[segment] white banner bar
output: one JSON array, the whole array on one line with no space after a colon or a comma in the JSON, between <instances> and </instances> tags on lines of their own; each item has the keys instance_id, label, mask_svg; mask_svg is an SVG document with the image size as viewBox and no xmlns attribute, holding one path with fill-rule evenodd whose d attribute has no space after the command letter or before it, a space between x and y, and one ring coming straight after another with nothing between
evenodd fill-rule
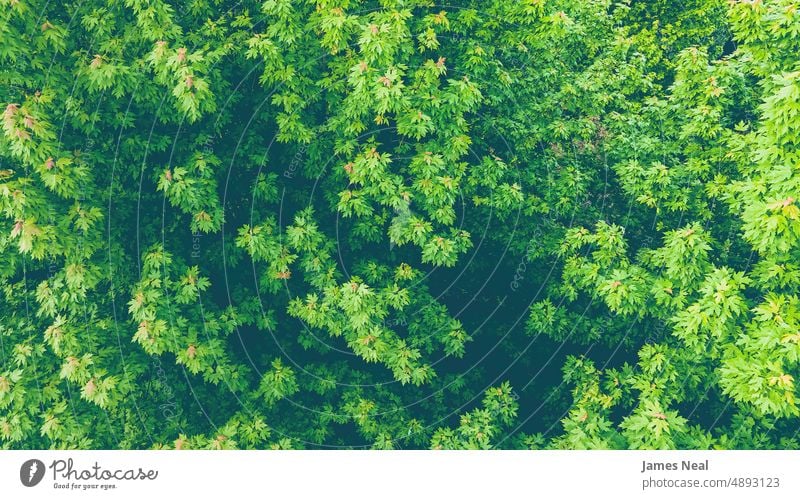
<instances>
[{"instance_id":1,"label":"white banner bar","mask_svg":"<svg viewBox=\"0 0 800 499\"><path fill-rule=\"evenodd\" d=\"M673 451L669 452L631 451L449 451L20 451L1 451L0 456L0 497L13 499L67 497L140 498L148 494L163 498L172 493L179 497L273 497L373 499L447 497L451 498L562 497L636 497L771 498L800 498L800 451Z\"/></svg>"}]
</instances>

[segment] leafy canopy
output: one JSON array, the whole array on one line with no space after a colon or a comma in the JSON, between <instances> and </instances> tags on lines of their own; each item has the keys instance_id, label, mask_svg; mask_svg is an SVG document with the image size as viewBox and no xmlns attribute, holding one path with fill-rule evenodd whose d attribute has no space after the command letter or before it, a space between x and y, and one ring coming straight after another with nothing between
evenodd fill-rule
<instances>
[{"instance_id":1,"label":"leafy canopy","mask_svg":"<svg viewBox=\"0 0 800 499\"><path fill-rule=\"evenodd\" d=\"M533 0L456 1L444 6L427 0L89 1L0 0L0 212L0 445L4 448L654 448L798 448L800 360L800 13L794 0L587 1Z\"/></svg>"}]
</instances>

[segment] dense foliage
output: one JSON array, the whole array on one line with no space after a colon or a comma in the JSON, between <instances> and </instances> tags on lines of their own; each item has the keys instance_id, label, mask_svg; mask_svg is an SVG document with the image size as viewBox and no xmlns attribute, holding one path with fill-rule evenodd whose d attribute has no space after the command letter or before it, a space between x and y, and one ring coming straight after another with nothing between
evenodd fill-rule
<instances>
[{"instance_id":1,"label":"dense foliage","mask_svg":"<svg viewBox=\"0 0 800 499\"><path fill-rule=\"evenodd\" d=\"M362 0L92 0L86 1L0 0L0 211L0 445L4 448L800 448L797 377L800 373L800 10L795 0L494 0L488 1Z\"/></svg>"}]
</instances>

